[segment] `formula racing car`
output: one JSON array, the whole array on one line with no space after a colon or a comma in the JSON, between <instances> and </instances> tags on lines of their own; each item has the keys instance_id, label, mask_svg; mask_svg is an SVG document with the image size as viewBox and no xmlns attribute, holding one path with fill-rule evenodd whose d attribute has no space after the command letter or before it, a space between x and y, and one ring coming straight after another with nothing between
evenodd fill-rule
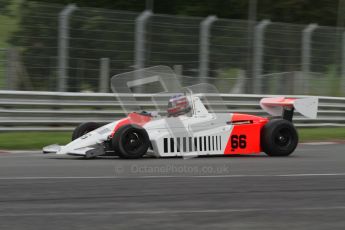
<instances>
[{"instance_id":1,"label":"formula racing car","mask_svg":"<svg viewBox=\"0 0 345 230\"><path fill-rule=\"evenodd\" d=\"M318 99L314 97L296 98L285 97L263 98L260 102L261 108L272 116L264 117L253 115L229 112L225 102L218 95L214 86L202 84L184 88L180 86L178 78L170 68L158 66L144 69L114 76L111 81L113 89L122 105L127 116L105 125L101 125L95 122L89 122L83 123L76 127L72 135L72 141L65 146L51 145L43 148L43 153L55 153L59 155L75 155L90 158L105 155L114 155L124 158L134 159L148 155L158 157L189 156L240 154L256 154L263 152L270 156L288 156L294 151L298 143L298 134L292 122L294 110L309 118L316 118L318 103ZM156 91L150 94L151 103L157 111L140 111L143 102L137 99L144 95L148 95L148 91Z\"/></svg>"}]
</instances>

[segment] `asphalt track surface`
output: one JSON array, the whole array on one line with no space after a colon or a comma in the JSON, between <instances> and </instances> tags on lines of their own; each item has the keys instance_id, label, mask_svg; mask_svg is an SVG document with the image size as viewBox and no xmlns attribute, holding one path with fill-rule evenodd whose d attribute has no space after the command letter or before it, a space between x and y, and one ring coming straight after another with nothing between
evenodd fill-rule
<instances>
[{"instance_id":1,"label":"asphalt track surface","mask_svg":"<svg viewBox=\"0 0 345 230\"><path fill-rule=\"evenodd\" d=\"M264 155L237 157L209 157L189 159L158 159L150 158L138 160L123 160L115 158L102 158L87 160L76 157L48 155L37 153L0 153L0 229L151 229L306 229L344 229L345 223L345 144L326 145L300 145L293 156L285 158L271 158Z\"/></svg>"}]
</instances>

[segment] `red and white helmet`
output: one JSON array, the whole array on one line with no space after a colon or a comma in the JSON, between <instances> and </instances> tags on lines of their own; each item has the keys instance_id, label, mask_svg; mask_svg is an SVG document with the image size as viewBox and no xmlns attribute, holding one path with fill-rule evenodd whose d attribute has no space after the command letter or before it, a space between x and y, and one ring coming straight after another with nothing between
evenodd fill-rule
<instances>
[{"instance_id":1,"label":"red and white helmet","mask_svg":"<svg viewBox=\"0 0 345 230\"><path fill-rule=\"evenodd\" d=\"M190 105L187 97L181 94L180 94L172 96L170 99L169 99L167 112L168 114L168 116L177 116L182 115L187 113L191 110L191 106Z\"/></svg>"}]
</instances>

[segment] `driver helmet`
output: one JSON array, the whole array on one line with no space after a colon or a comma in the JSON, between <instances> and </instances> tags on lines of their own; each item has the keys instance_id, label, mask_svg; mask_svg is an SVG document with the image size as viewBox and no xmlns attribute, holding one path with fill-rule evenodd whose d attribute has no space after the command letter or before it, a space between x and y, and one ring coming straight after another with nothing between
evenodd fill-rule
<instances>
[{"instance_id":1,"label":"driver helmet","mask_svg":"<svg viewBox=\"0 0 345 230\"><path fill-rule=\"evenodd\" d=\"M191 111L191 107L188 99L185 95L181 94L180 94L170 97L168 104L168 108L167 110L168 116L177 116L185 114Z\"/></svg>"}]
</instances>

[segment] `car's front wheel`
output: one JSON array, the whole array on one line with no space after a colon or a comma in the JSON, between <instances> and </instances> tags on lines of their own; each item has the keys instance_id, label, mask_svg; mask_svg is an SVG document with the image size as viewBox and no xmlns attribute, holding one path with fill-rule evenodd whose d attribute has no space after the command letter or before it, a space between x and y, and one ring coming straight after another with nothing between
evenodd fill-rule
<instances>
[{"instance_id":1,"label":"car's front wheel","mask_svg":"<svg viewBox=\"0 0 345 230\"><path fill-rule=\"evenodd\" d=\"M93 122L86 122L81 124L75 128L72 134L72 141L94 130L102 126L103 125Z\"/></svg>"},{"instance_id":2,"label":"car's front wheel","mask_svg":"<svg viewBox=\"0 0 345 230\"><path fill-rule=\"evenodd\" d=\"M115 133L112 139L112 145L116 154L123 158L134 159L142 157L147 151L150 145L150 142L148 134L145 129L137 125L131 124L129 125L125 125L119 128Z\"/></svg>"},{"instance_id":3,"label":"car's front wheel","mask_svg":"<svg viewBox=\"0 0 345 230\"><path fill-rule=\"evenodd\" d=\"M261 146L263 150L267 155L272 156L288 156L294 151L297 146L298 142L298 136L297 132L295 128L291 122L283 119L273 119L268 122L261 130Z\"/></svg>"}]
</instances>

